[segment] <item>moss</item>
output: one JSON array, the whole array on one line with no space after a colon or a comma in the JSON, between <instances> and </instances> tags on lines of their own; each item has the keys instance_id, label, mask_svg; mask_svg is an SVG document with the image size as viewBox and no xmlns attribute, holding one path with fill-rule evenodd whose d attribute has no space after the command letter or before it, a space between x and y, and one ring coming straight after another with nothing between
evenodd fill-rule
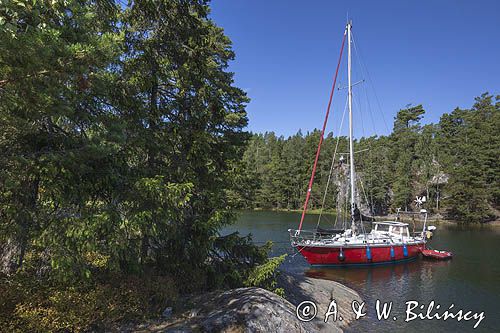
<instances>
[{"instance_id":1,"label":"moss","mask_svg":"<svg viewBox=\"0 0 500 333\"><path fill-rule=\"evenodd\" d=\"M174 303L178 295L172 279L165 276L150 275L146 276L108 276L102 281L95 281L77 285L57 285L47 280L36 280L26 276L19 275L11 278L4 277L0 279L0 292L1 296L0 311L0 326L11 332L79 332L91 330L104 330L125 322L137 322L159 316L164 308Z\"/></svg>"}]
</instances>

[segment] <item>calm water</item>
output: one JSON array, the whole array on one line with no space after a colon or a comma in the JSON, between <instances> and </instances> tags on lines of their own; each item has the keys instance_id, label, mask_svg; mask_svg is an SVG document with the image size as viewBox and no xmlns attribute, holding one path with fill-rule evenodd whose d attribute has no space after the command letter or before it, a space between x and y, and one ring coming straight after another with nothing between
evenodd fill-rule
<instances>
[{"instance_id":1,"label":"calm water","mask_svg":"<svg viewBox=\"0 0 500 333\"><path fill-rule=\"evenodd\" d=\"M255 242L260 243L271 239L274 243L273 255L288 253L287 259L283 266L283 270L320 278L338 281L357 291L366 302L367 316L352 324L350 332L418 332L434 330L434 332L450 331L459 332L500 332L500 228L462 228L454 226L440 226L429 244L432 248L450 250L455 254L451 261L431 261L419 259L411 263L361 268L311 268L300 254L296 255L290 245L287 229L296 229L301 214L263 211L257 212L242 212L236 224L224 231L227 232L238 231L242 234L251 233ZM432 300L441 305L440 314L453 303L455 312L459 309L476 312L485 311L485 318L475 330L472 329L476 320L458 322L453 319L443 320L414 320L408 323L404 323L406 306L405 301L414 300L426 305ZM376 319L375 304L376 299L386 302L393 301L393 309L389 320L380 322ZM313 229L316 225L318 216L310 215L305 222L304 229ZM328 221L322 220L322 227L328 227ZM399 318L395 322L393 316Z\"/></svg>"}]
</instances>

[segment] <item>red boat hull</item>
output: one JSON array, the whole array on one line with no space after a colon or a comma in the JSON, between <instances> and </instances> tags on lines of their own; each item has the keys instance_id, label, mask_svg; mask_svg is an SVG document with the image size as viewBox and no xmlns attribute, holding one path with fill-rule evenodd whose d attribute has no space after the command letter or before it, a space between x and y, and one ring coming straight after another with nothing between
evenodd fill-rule
<instances>
[{"instance_id":1,"label":"red boat hull","mask_svg":"<svg viewBox=\"0 0 500 333\"><path fill-rule=\"evenodd\" d=\"M391 246L370 246L371 260L366 247L331 247L301 246L297 248L299 251L311 265L339 266L358 265L365 265L389 263L415 259L425 248L425 243L406 245L406 252L403 245ZM393 251L391 256L391 247ZM340 255L341 251L344 256Z\"/></svg>"},{"instance_id":2,"label":"red boat hull","mask_svg":"<svg viewBox=\"0 0 500 333\"><path fill-rule=\"evenodd\" d=\"M427 250L423 250L422 252L423 256L428 258L440 260L444 260L451 259L452 257L452 253L447 251Z\"/></svg>"}]
</instances>

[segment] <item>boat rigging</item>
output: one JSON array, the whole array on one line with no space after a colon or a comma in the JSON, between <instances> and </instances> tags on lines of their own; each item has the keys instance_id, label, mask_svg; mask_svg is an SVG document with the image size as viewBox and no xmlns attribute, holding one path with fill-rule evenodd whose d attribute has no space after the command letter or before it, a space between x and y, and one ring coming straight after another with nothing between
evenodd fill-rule
<instances>
[{"instance_id":1,"label":"boat rigging","mask_svg":"<svg viewBox=\"0 0 500 333\"><path fill-rule=\"evenodd\" d=\"M425 248L426 241L425 234L427 219L427 212L424 208L420 210L424 220L422 232L410 233L408 224L399 221L399 211L396 221L384 221L372 222L372 227L370 231L366 232L363 225L363 215L356 203L357 192L356 183L357 178L355 164L354 138L353 131L353 108L352 87L362 81L352 84L352 54L351 50L352 36L352 22L348 21L344 33L340 53L323 125L307 190L306 197L298 229L294 230L289 230L292 246L305 257L308 262L313 265L341 266L381 264L415 259ZM348 156L350 186L349 190L350 198L349 202L350 224L349 228L335 229L325 229L319 228L320 214L316 230L302 230L303 224L308 207L315 175L330 111L334 92L346 38L347 40L347 54L348 92L347 101L349 124L349 154L340 153L340 164L344 164L344 156ZM335 164L338 144L337 141L326 189L327 192L333 169ZM366 196L362 183L360 183L362 191ZM326 198L326 191L323 200L323 206Z\"/></svg>"}]
</instances>

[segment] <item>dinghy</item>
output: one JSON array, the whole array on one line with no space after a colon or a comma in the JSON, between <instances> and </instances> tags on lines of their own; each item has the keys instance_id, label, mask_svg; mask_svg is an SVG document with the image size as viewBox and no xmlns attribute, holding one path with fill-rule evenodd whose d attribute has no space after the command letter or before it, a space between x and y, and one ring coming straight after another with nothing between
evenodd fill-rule
<instances>
[{"instance_id":1,"label":"dinghy","mask_svg":"<svg viewBox=\"0 0 500 333\"><path fill-rule=\"evenodd\" d=\"M451 259L453 255L451 252L446 251L442 251L429 249L424 249L426 250L422 250L422 255L427 258L439 260L444 260Z\"/></svg>"}]
</instances>

